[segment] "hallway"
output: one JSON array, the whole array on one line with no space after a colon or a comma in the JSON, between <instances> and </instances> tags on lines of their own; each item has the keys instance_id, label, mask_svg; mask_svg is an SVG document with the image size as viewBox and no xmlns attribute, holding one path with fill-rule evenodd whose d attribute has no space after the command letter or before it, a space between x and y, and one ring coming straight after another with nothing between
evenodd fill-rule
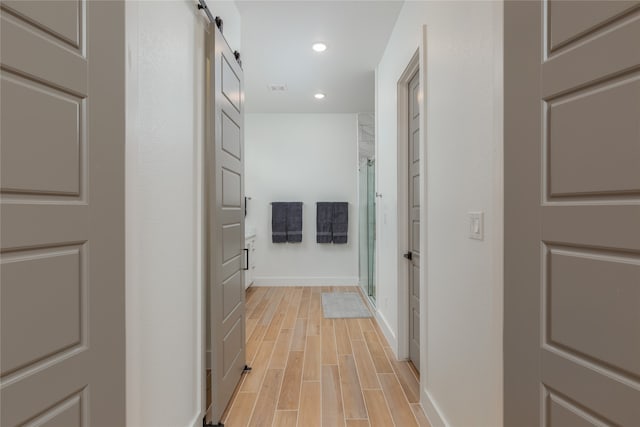
<instances>
[{"instance_id":1,"label":"hallway","mask_svg":"<svg viewBox=\"0 0 640 427\"><path fill-rule=\"evenodd\" d=\"M347 426L429 426L419 403L419 382L417 374L407 361L398 363L374 319L322 319L321 292L359 292L355 287L251 287L247 292L247 360L253 369L249 374L245 374L223 419L224 424L231 427L252 426Z\"/></svg>"},{"instance_id":2,"label":"hallway","mask_svg":"<svg viewBox=\"0 0 640 427\"><path fill-rule=\"evenodd\" d=\"M640 0L341 0L0 0L0 426L125 427L531 427L640 426ZM369 318L325 318L331 308L341 316L373 316Z\"/></svg>"}]
</instances>

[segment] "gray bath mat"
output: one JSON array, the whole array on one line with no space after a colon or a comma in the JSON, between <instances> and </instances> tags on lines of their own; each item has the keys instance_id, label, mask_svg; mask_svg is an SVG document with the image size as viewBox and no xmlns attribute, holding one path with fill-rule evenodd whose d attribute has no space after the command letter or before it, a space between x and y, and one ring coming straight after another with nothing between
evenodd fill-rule
<instances>
[{"instance_id":1,"label":"gray bath mat","mask_svg":"<svg viewBox=\"0 0 640 427\"><path fill-rule=\"evenodd\" d=\"M322 293L322 305L324 318L363 318L372 317L370 312L363 302L359 294L352 292L335 292L331 293Z\"/></svg>"}]
</instances>

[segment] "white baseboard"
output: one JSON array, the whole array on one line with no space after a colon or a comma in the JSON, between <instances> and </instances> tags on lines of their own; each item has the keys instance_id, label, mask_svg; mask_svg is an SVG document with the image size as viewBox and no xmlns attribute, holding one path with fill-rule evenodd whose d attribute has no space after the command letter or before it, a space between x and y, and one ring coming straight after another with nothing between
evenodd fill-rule
<instances>
[{"instance_id":1,"label":"white baseboard","mask_svg":"<svg viewBox=\"0 0 640 427\"><path fill-rule=\"evenodd\" d=\"M191 427L202 427L203 423L204 416L205 416L204 412L200 412L196 414L194 418L188 426Z\"/></svg>"},{"instance_id":2,"label":"white baseboard","mask_svg":"<svg viewBox=\"0 0 640 427\"><path fill-rule=\"evenodd\" d=\"M353 277L273 277L268 276L264 277L255 277L254 282L252 286L260 287L261 286L280 286L284 287L299 286L357 286L359 278L355 276Z\"/></svg>"},{"instance_id":3,"label":"white baseboard","mask_svg":"<svg viewBox=\"0 0 640 427\"><path fill-rule=\"evenodd\" d=\"M396 335L392 330L389 325L386 319L367 296L361 287L358 287L359 291L363 298L367 303L370 309L374 315L376 322L379 326L385 336L385 337L395 356L397 357L397 339Z\"/></svg>"},{"instance_id":4,"label":"white baseboard","mask_svg":"<svg viewBox=\"0 0 640 427\"><path fill-rule=\"evenodd\" d=\"M371 312L375 314L376 312L377 314L377 309L370 298L366 295L361 285L359 285L358 288L360 294L368 306Z\"/></svg>"},{"instance_id":5,"label":"white baseboard","mask_svg":"<svg viewBox=\"0 0 640 427\"><path fill-rule=\"evenodd\" d=\"M422 406L430 424L433 427L447 427L448 425L441 411L435 403L427 389L423 389L423 395L421 401Z\"/></svg>"},{"instance_id":6,"label":"white baseboard","mask_svg":"<svg viewBox=\"0 0 640 427\"><path fill-rule=\"evenodd\" d=\"M376 310L376 319L390 346L397 359L397 335L393 332L386 319L381 313L380 311Z\"/></svg>"},{"instance_id":7,"label":"white baseboard","mask_svg":"<svg viewBox=\"0 0 640 427\"><path fill-rule=\"evenodd\" d=\"M376 322L384 334L386 339L394 354L397 359L397 339L396 335L392 330L389 325L386 319L375 306L365 293L361 287L357 287L360 293L363 298L367 303L370 309L374 315Z\"/></svg>"}]
</instances>

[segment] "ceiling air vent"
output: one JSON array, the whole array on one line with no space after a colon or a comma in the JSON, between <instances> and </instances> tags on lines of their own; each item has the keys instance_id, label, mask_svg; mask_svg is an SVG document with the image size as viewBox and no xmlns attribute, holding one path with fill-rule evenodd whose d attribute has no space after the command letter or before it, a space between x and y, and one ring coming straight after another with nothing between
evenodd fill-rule
<instances>
[{"instance_id":1,"label":"ceiling air vent","mask_svg":"<svg viewBox=\"0 0 640 427\"><path fill-rule=\"evenodd\" d=\"M283 84L272 84L268 85L268 87L271 92L283 92L287 90L287 86Z\"/></svg>"}]
</instances>

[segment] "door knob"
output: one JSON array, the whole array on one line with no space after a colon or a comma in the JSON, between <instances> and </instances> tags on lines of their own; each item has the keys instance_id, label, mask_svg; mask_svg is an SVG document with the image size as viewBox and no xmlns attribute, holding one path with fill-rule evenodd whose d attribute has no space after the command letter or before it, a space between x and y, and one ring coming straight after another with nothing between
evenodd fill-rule
<instances>
[{"instance_id":1,"label":"door knob","mask_svg":"<svg viewBox=\"0 0 640 427\"><path fill-rule=\"evenodd\" d=\"M403 257L409 260L412 260L413 256L412 252L410 251L406 252L408 253L403 254Z\"/></svg>"}]
</instances>

